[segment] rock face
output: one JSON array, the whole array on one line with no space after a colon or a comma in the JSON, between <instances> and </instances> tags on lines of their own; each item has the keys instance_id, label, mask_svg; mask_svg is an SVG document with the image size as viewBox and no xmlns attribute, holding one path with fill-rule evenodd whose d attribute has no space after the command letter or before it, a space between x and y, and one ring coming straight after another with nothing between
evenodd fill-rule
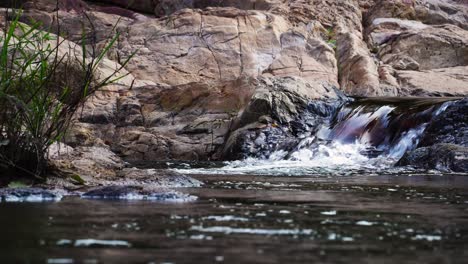
<instances>
[{"instance_id":1,"label":"rock face","mask_svg":"<svg viewBox=\"0 0 468 264\"><path fill-rule=\"evenodd\" d=\"M466 2L453 0L424 0L420 1L410 0L396 0L392 1L376 1L376 3L368 13L368 17L366 19L366 23L372 23L375 18L397 18L409 20L417 20L429 25L450 24L456 25L465 29L468 29L468 11L466 6Z\"/></svg>"},{"instance_id":2,"label":"rock face","mask_svg":"<svg viewBox=\"0 0 468 264\"><path fill-rule=\"evenodd\" d=\"M466 81L466 71L468 51L467 34L468 7L464 4L451 1L425 0L427 1L379 1L369 10L365 19L365 38L375 57L379 60L379 65L386 68L386 76L390 77L390 84L398 90L398 95L403 96L464 96L468 93L467 86L462 84Z\"/></svg>"},{"instance_id":3,"label":"rock face","mask_svg":"<svg viewBox=\"0 0 468 264\"><path fill-rule=\"evenodd\" d=\"M83 30L98 43L98 51L104 47L107 39L118 31L121 35L100 69L103 76L132 56L130 62L122 72L126 77L100 91L86 103L67 139L70 146L85 153L93 147L101 147L127 161L169 160L174 159L203 160L226 158L238 158L243 150L260 156L266 153L265 143L286 144L289 136L315 130L314 126L326 120L336 106L344 101L339 90L350 96L466 96L468 92L468 6L458 1L426 0L293 0L147 0L141 1L119 0L94 1L72 0L49 0L25 1L2 1L1 7L17 7L19 3L25 9L20 20L29 24L32 20L42 22L43 29L57 30L59 21L62 34L71 43L81 46ZM7 13L1 12L0 19Z\"/></svg>"},{"instance_id":4,"label":"rock face","mask_svg":"<svg viewBox=\"0 0 468 264\"><path fill-rule=\"evenodd\" d=\"M263 76L299 76L309 81L321 80L336 84L337 68L333 50L323 40L314 37L315 32L313 28L305 32L295 32L293 26L280 16L260 11L248 11L229 8L218 8L203 10L182 10L171 16L156 21L150 20L131 26L125 38L121 40L118 50L123 54L129 54L137 49L137 53L127 68L133 73L136 78L172 85L181 85L191 83L217 85L222 82L231 81L244 78Z\"/></svg>"},{"instance_id":5,"label":"rock face","mask_svg":"<svg viewBox=\"0 0 468 264\"><path fill-rule=\"evenodd\" d=\"M427 70L460 66L468 65L468 33L458 27L450 25L444 26L427 27L416 31L402 33L394 37L389 41L379 50L378 55L381 59L383 63L388 64L399 70Z\"/></svg>"},{"instance_id":6,"label":"rock face","mask_svg":"<svg viewBox=\"0 0 468 264\"><path fill-rule=\"evenodd\" d=\"M338 37L337 54L340 65L340 83L346 93L357 96L370 96L395 95L394 92L387 93L380 89L380 84L378 70L377 66L365 44L360 37L350 32L342 32Z\"/></svg>"}]
</instances>

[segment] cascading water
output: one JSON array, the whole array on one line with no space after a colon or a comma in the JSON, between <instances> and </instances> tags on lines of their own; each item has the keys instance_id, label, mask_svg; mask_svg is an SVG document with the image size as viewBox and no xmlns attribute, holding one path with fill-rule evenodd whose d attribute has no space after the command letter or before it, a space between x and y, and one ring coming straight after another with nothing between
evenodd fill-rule
<instances>
[{"instance_id":1,"label":"cascading water","mask_svg":"<svg viewBox=\"0 0 468 264\"><path fill-rule=\"evenodd\" d=\"M287 150L282 149L273 151L266 158L248 158L244 160L229 162L223 168L195 170L178 170L185 173L206 173L271 174L325 174L329 173L340 174L356 173L360 171L375 172L384 170L391 171L395 164L406 152L415 148L429 123L434 117L442 112L452 103L443 99L416 99L384 98L382 99L362 99L343 106L329 122L322 125L314 134L304 133L298 136L299 142L296 146Z\"/></svg>"}]
</instances>

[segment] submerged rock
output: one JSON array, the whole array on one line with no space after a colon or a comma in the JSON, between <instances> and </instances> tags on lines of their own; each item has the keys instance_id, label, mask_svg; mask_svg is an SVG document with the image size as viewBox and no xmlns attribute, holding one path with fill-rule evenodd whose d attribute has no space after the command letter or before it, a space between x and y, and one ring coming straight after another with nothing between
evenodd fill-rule
<instances>
[{"instance_id":1,"label":"submerged rock","mask_svg":"<svg viewBox=\"0 0 468 264\"><path fill-rule=\"evenodd\" d=\"M0 189L0 201L9 202L39 202L56 201L60 201L64 195L58 191L51 191L40 188L26 187L24 188L6 188Z\"/></svg>"},{"instance_id":2,"label":"submerged rock","mask_svg":"<svg viewBox=\"0 0 468 264\"><path fill-rule=\"evenodd\" d=\"M409 152L400 160L399 165L409 165L426 169L435 169L441 171L468 172L468 147L451 144L438 144L428 147L422 147Z\"/></svg>"}]
</instances>

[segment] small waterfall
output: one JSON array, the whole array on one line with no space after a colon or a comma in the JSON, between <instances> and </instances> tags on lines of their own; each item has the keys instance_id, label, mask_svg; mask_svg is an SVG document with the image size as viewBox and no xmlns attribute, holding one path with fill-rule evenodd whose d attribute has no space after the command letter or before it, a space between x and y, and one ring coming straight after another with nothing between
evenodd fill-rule
<instances>
[{"instance_id":1,"label":"small waterfall","mask_svg":"<svg viewBox=\"0 0 468 264\"><path fill-rule=\"evenodd\" d=\"M295 147L273 151L267 158L248 158L244 160L230 162L223 168L211 171L203 171L203 173L224 173L285 174L333 173L344 174L362 171L390 170L406 152L415 148L431 120L445 110L452 102L442 98L437 99L431 98L426 99L410 98L381 98L377 99L365 99L357 100L342 107L329 122L322 124L314 134L305 133L298 136L299 140Z\"/></svg>"},{"instance_id":2,"label":"small waterfall","mask_svg":"<svg viewBox=\"0 0 468 264\"><path fill-rule=\"evenodd\" d=\"M386 164L394 164L408 151L416 147L427 126L432 119L447 108L452 102L444 102L440 99L364 99L344 106L337 114L330 124L324 124L317 134L303 139L292 153L289 153L282 158L297 160L304 160L303 154L308 161L321 156L325 153L331 160L354 156L363 156L368 159L379 158Z\"/></svg>"}]
</instances>

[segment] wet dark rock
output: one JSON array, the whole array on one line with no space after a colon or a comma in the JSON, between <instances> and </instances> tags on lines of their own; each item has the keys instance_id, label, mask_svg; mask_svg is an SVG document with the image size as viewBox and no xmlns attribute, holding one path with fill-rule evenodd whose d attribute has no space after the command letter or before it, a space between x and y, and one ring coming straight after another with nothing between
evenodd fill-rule
<instances>
[{"instance_id":1,"label":"wet dark rock","mask_svg":"<svg viewBox=\"0 0 468 264\"><path fill-rule=\"evenodd\" d=\"M460 145L468 148L468 98L464 99L456 102L451 105L443 112L432 120L425 132L424 136L420 142L419 147L424 147L433 145L439 143L446 143Z\"/></svg>"},{"instance_id":2,"label":"wet dark rock","mask_svg":"<svg viewBox=\"0 0 468 264\"><path fill-rule=\"evenodd\" d=\"M87 198L108 199L117 199L126 195L134 193L139 191L143 188L140 187L132 186L108 186L104 187L101 187L93 189L83 194L82 197Z\"/></svg>"},{"instance_id":3,"label":"wet dark rock","mask_svg":"<svg viewBox=\"0 0 468 264\"><path fill-rule=\"evenodd\" d=\"M267 158L276 151L280 150L288 152L294 149L300 141L300 136L306 134L315 134L321 125L330 122L337 109L349 99L331 86L324 84L309 84L295 78L273 78L260 81L250 102L236 121L227 140L221 158L229 160L243 159L248 157Z\"/></svg>"},{"instance_id":4,"label":"wet dark rock","mask_svg":"<svg viewBox=\"0 0 468 264\"><path fill-rule=\"evenodd\" d=\"M277 125L266 125L258 123L254 123L241 128L233 132L226 143L226 147L223 154L224 159L233 160L237 160L244 159L248 157L267 158L274 152L280 150L284 150L286 151L291 150L298 144L299 140L292 135L292 131L285 127L280 127Z\"/></svg>"},{"instance_id":5,"label":"wet dark rock","mask_svg":"<svg viewBox=\"0 0 468 264\"><path fill-rule=\"evenodd\" d=\"M435 169L443 171L468 172L468 98L450 103L446 110L433 118L425 131L424 135L419 143L418 148L406 154L400 161L398 165L410 165L426 169Z\"/></svg>"},{"instance_id":6,"label":"wet dark rock","mask_svg":"<svg viewBox=\"0 0 468 264\"><path fill-rule=\"evenodd\" d=\"M428 147L422 147L406 153L400 161L398 165L408 165L426 169L436 169L442 171L468 172L468 147L451 144L438 144Z\"/></svg>"},{"instance_id":7,"label":"wet dark rock","mask_svg":"<svg viewBox=\"0 0 468 264\"><path fill-rule=\"evenodd\" d=\"M56 201L61 200L63 194L60 194L56 191L50 191L40 188L27 187L23 188L6 188L0 189L0 201L13 202L35 202L52 201Z\"/></svg>"}]
</instances>

